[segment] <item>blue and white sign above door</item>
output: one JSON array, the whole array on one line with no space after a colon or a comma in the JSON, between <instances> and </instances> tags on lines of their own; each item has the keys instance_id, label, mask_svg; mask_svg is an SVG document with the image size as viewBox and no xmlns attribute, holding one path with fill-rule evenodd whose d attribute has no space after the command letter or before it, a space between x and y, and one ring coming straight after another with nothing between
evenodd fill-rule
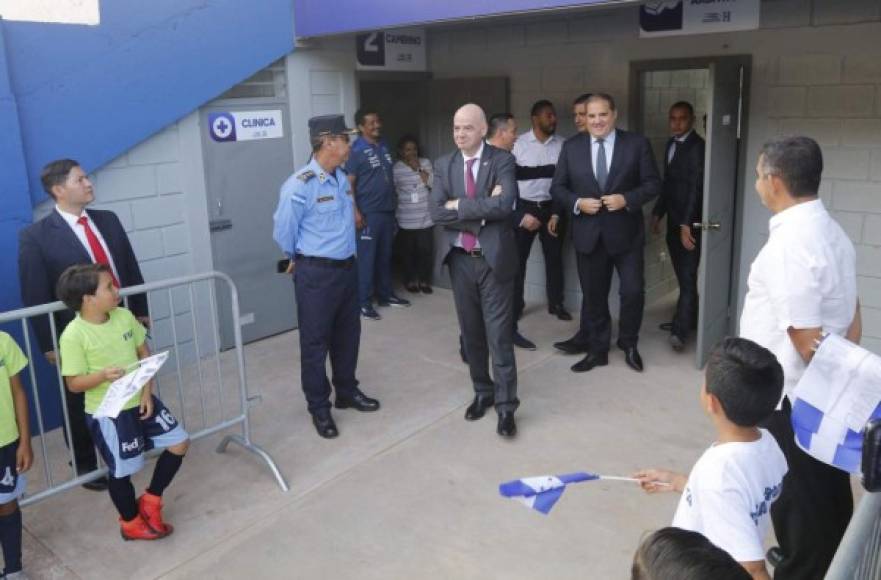
<instances>
[{"instance_id":1,"label":"blue and white sign above door","mask_svg":"<svg viewBox=\"0 0 881 580\"><path fill-rule=\"evenodd\" d=\"M640 7L640 37L670 36L713 33L755 29L759 28L760 0L649 0Z\"/></svg>"},{"instance_id":2,"label":"blue and white sign above door","mask_svg":"<svg viewBox=\"0 0 881 580\"><path fill-rule=\"evenodd\" d=\"M265 110L263 111L247 111L217 112L209 113L208 118L209 132L212 139L217 142L231 142L279 138L284 136L282 110Z\"/></svg>"},{"instance_id":3,"label":"blue and white sign above door","mask_svg":"<svg viewBox=\"0 0 881 580\"><path fill-rule=\"evenodd\" d=\"M378 31L361 34L356 37L356 68L361 70L420 71L426 71L426 35L424 29L412 28L389 31Z\"/></svg>"}]
</instances>

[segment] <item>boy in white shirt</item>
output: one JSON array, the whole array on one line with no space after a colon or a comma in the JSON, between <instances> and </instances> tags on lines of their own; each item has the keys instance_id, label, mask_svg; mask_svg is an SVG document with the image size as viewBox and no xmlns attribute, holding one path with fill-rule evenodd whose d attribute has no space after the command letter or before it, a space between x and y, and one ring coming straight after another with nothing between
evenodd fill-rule
<instances>
[{"instance_id":1,"label":"boy in white shirt","mask_svg":"<svg viewBox=\"0 0 881 580\"><path fill-rule=\"evenodd\" d=\"M769 508L780 494L783 478L789 467L775 439L766 430L756 427L772 414L782 393L783 371L775 356L768 350L747 339L727 338L714 349L707 365L705 381L700 394L701 405L713 422L718 434L715 442L697 461L689 476L664 470L648 469L635 474L646 492L675 491L683 493L673 520L673 526L698 532L731 555L756 579L770 579L765 566L763 542L770 525Z\"/></svg>"}]
</instances>

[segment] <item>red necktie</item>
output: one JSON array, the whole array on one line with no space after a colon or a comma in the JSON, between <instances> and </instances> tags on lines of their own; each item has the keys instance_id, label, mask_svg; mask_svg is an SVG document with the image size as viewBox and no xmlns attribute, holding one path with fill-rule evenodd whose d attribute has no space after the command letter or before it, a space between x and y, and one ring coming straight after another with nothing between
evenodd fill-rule
<instances>
[{"instance_id":1,"label":"red necktie","mask_svg":"<svg viewBox=\"0 0 881 580\"><path fill-rule=\"evenodd\" d=\"M78 218L77 223L83 226L87 240L93 255L96 263L103 264L110 268L110 273L115 287L119 288L120 284L113 272L111 264L107 255L100 241L90 226L86 214Z\"/></svg>"},{"instance_id":2,"label":"red necktie","mask_svg":"<svg viewBox=\"0 0 881 580\"><path fill-rule=\"evenodd\" d=\"M476 185L472 169L474 164L478 159L474 158L466 161L465 190L466 196L470 199L474 199L476 196ZM477 243L477 239L475 235L469 232L463 232L461 241L462 243L463 249L469 252L473 251Z\"/></svg>"}]
</instances>

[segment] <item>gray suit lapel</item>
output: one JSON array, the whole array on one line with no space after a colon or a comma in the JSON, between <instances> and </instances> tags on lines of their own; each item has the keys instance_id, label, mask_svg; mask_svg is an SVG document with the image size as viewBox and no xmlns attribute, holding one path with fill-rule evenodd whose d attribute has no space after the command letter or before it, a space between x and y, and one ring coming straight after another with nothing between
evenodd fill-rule
<instances>
[{"instance_id":1,"label":"gray suit lapel","mask_svg":"<svg viewBox=\"0 0 881 580\"><path fill-rule=\"evenodd\" d=\"M450 167L451 193L455 198L460 198L465 196L464 174L464 159L461 151L456 151L451 158Z\"/></svg>"},{"instance_id":2,"label":"gray suit lapel","mask_svg":"<svg viewBox=\"0 0 881 580\"><path fill-rule=\"evenodd\" d=\"M480 197L485 197L488 188L487 183L491 169L491 160L494 152L489 145L485 145L483 153L479 161L479 168L476 183L476 195Z\"/></svg>"}]
</instances>

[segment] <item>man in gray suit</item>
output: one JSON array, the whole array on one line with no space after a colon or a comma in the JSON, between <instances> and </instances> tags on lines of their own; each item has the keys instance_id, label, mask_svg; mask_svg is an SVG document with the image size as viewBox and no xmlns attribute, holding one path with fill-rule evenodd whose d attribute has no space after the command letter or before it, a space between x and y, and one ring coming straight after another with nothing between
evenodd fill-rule
<instances>
[{"instance_id":1,"label":"man in gray suit","mask_svg":"<svg viewBox=\"0 0 881 580\"><path fill-rule=\"evenodd\" d=\"M518 406L516 366L512 343L514 278L519 266L515 238L509 221L518 192L513 155L483 142L487 132L486 118L482 108L469 103L456 111L453 122L453 136L458 150L437 160L435 164L435 185L432 191L431 216L435 224L443 226L443 244L438 254L442 262L449 266L456 308L475 393L474 402L466 409L465 420L481 419L487 409L494 405L499 416L497 433L505 438L516 435L514 412ZM494 378L490 378L488 358L491 354Z\"/></svg>"}]
</instances>

